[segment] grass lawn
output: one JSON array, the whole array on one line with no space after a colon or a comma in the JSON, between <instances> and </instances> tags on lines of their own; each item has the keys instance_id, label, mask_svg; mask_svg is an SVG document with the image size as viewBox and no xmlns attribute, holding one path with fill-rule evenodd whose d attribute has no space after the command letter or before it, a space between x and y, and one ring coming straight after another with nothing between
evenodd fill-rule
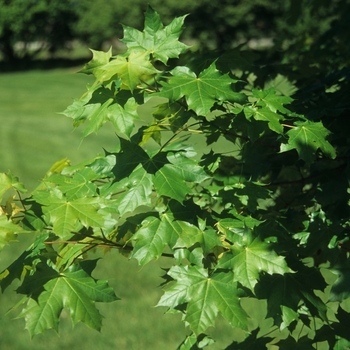
<instances>
[{"instance_id":1,"label":"grass lawn","mask_svg":"<svg viewBox=\"0 0 350 350\"><path fill-rule=\"evenodd\" d=\"M0 297L0 350L60 350L69 348L102 350L117 349L154 350L175 349L188 333L180 319L180 315L164 315L164 308L154 308L163 291L156 287L162 282L160 266L169 266L171 261L162 260L140 269L135 260L130 261L119 255L117 251L113 251L100 261L95 276L108 279L121 300L105 305L100 305L101 312L105 317L101 334L80 323L72 332L72 325L66 314L62 314L59 336L53 331L49 331L30 340L28 332L24 330L24 319L12 319L19 314L16 310L5 315L6 311L21 298L12 292L16 285L12 285ZM75 163L104 152L102 148L112 149L117 141L112 129L105 126L97 136L91 135L81 143L79 129L73 131L71 120L56 113L64 110L71 102L85 92L85 85L91 81L90 77L74 73L75 69L34 71L0 74L0 172L11 170L30 189L34 189L40 180L55 161L66 157ZM0 271L20 254L28 242L28 237L22 236L19 242L5 247L0 260ZM223 340L209 349L223 349L223 343L227 344L228 327L222 322L218 323L223 326L214 331L219 333ZM145 114L151 112L146 105Z\"/></svg>"},{"instance_id":2,"label":"grass lawn","mask_svg":"<svg viewBox=\"0 0 350 350\"><path fill-rule=\"evenodd\" d=\"M99 136L93 135L81 143L79 129L73 131L72 120L58 113L62 111L76 98L80 97L84 93L86 84L92 81L91 77L80 74L73 74L76 70L66 70L34 71L16 73L0 74L0 171L6 173L9 169L23 181L29 189L33 189L51 166L56 161L66 157L73 162L86 159L103 152L102 147L111 148L116 139L110 129L104 128Z\"/></svg>"}]
</instances>

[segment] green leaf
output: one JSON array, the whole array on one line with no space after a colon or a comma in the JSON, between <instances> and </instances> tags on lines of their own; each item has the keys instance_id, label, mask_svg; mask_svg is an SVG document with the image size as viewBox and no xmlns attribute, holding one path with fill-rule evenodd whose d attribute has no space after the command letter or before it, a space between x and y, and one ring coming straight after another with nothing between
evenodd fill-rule
<instances>
[{"instance_id":1,"label":"green leaf","mask_svg":"<svg viewBox=\"0 0 350 350\"><path fill-rule=\"evenodd\" d=\"M17 234L25 231L24 229L16 224L15 224L4 215L0 215L0 251L10 242L16 241L17 239Z\"/></svg>"},{"instance_id":2,"label":"green leaf","mask_svg":"<svg viewBox=\"0 0 350 350\"><path fill-rule=\"evenodd\" d=\"M222 243L216 231L212 229L202 230L196 226L184 221L178 221L179 226L181 227L182 231L179 238L176 243L175 248L182 247L186 247L188 248L194 245L199 243L203 250L204 254L211 253L213 248L218 246L222 246Z\"/></svg>"},{"instance_id":3,"label":"green leaf","mask_svg":"<svg viewBox=\"0 0 350 350\"><path fill-rule=\"evenodd\" d=\"M79 72L81 73L98 75L99 68L100 68L106 65L110 60L112 56L112 48L111 48L106 52L98 51L90 49L93 55L93 58L86 64L84 66Z\"/></svg>"},{"instance_id":4,"label":"green leaf","mask_svg":"<svg viewBox=\"0 0 350 350\"><path fill-rule=\"evenodd\" d=\"M254 288L259 278L259 274L264 271L270 274L284 274L292 271L287 265L283 257L277 255L275 251L273 251L270 244L264 242L258 237L252 237L243 244L237 244L232 245L230 252L224 253L218 264L218 268L232 269L234 273L234 281L240 282L244 286L254 292Z\"/></svg>"},{"instance_id":5,"label":"green leaf","mask_svg":"<svg viewBox=\"0 0 350 350\"><path fill-rule=\"evenodd\" d=\"M159 71L153 67L149 59L149 54L142 52L131 51L129 56L125 57L120 55L104 66L103 69L101 68L97 76L97 78L101 83L108 82L112 79L120 78L123 84L129 88L132 91L140 84L150 79L156 75Z\"/></svg>"},{"instance_id":6,"label":"green leaf","mask_svg":"<svg viewBox=\"0 0 350 350\"><path fill-rule=\"evenodd\" d=\"M317 270L313 268L308 268L300 264L297 273L291 274L267 276L269 275L262 275L259 282L256 286L256 294L259 299L267 299L268 305L268 317L273 317L277 325L283 327L284 320L291 320L290 310L298 312L300 305L300 300L304 303L312 315L317 316L326 322L328 322L327 312L328 308L325 304L319 297L315 295L315 290L324 290L327 286L321 273ZM281 318L281 312L287 312Z\"/></svg>"},{"instance_id":7,"label":"green leaf","mask_svg":"<svg viewBox=\"0 0 350 350\"><path fill-rule=\"evenodd\" d=\"M191 193L191 190L184 180L179 177L178 170L176 167L167 164L157 171L154 178L154 184L156 188L158 195L162 196L166 196L174 199L182 203L185 198L187 194Z\"/></svg>"},{"instance_id":8,"label":"green leaf","mask_svg":"<svg viewBox=\"0 0 350 350\"><path fill-rule=\"evenodd\" d=\"M187 303L185 320L189 323L192 330L196 335L205 332L208 327L214 326L216 318L219 312L232 326L247 330L248 319L247 315L240 305L237 288L237 284L233 282L233 273L218 273L208 277L208 271L201 267L189 266L174 266L169 270L168 274L178 282L167 290L160 300L157 306L167 306L172 309L181 304Z\"/></svg>"},{"instance_id":9,"label":"green leaf","mask_svg":"<svg viewBox=\"0 0 350 350\"><path fill-rule=\"evenodd\" d=\"M70 200L64 197L62 193L57 189L55 189L50 192L42 191L35 192L34 198L37 202L43 205L44 218L47 224L52 226L53 231L56 235L65 240L68 239L79 229L80 225L87 227L103 227L104 223L104 217L96 211L101 207L101 199L97 197L87 197Z\"/></svg>"},{"instance_id":10,"label":"green leaf","mask_svg":"<svg viewBox=\"0 0 350 350\"><path fill-rule=\"evenodd\" d=\"M292 337L290 336L286 339L281 340L277 343L280 349L291 350L313 350L315 349L313 345L314 344L314 340L306 336L300 337L296 340Z\"/></svg>"},{"instance_id":11,"label":"green leaf","mask_svg":"<svg viewBox=\"0 0 350 350\"><path fill-rule=\"evenodd\" d=\"M46 266L48 266L46 262L44 257L52 257L56 258L57 255L50 246L45 244L45 241L49 238L49 233L41 233L36 236L34 243L29 246L21 255L0 274L0 280L1 290L3 291L16 279L20 280L25 279L28 275L29 270L35 270L36 265L40 265L41 261L45 261ZM46 268L45 271L46 276L50 275L53 271L50 267L50 273L48 274ZM25 290L24 292L27 294L31 294L30 291ZM43 285L36 287L34 282L34 287L39 289ZM50 276L46 281L52 278ZM41 268L43 265L41 263Z\"/></svg>"},{"instance_id":12,"label":"green leaf","mask_svg":"<svg viewBox=\"0 0 350 350\"><path fill-rule=\"evenodd\" d=\"M280 327L281 331L282 330L286 328L293 322L298 320L299 318L299 314L295 311L287 306L281 305L282 317L282 321L283 321Z\"/></svg>"},{"instance_id":13,"label":"green leaf","mask_svg":"<svg viewBox=\"0 0 350 350\"><path fill-rule=\"evenodd\" d=\"M191 113L185 110L184 106L176 102L172 103L166 102L168 103L163 103L158 105L156 110L153 112L153 116L158 120L162 121L170 125L170 129L174 132L178 131L178 130L183 128L191 117Z\"/></svg>"},{"instance_id":14,"label":"green leaf","mask_svg":"<svg viewBox=\"0 0 350 350\"><path fill-rule=\"evenodd\" d=\"M273 79L265 83L264 90L268 90L270 88L274 88L278 94L285 96L290 96L294 94L298 89L297 88L294 84L294 82L289 81L287 77L280 74L276 74L278 75ZM280 102L288 104L290 102L284 99L284 100Z\"/></svg>"},{"instance_id":15,"label":"green leaf","mask_svg":"<svg viewBox=\"0 0 350 350\"><path fill-rule=\"evenodd\" d=\"M256 182L249 181L242 183L236 191L236 195L240 200L243 205L247 206L250 212L254 213L259 207L259 201L270 198L270 193L268 189L263 184Z\"/></svg>"},{"instance_id":16,"label":"green leaf","mask_svg":"<svg viewBox=\"0 0 350 350\"><path fill-rule=\"evenodd\" d=\"M258 99L258 105L264 107L264 106L268 107L271 111L275 113L278 111L283 113L290 114L291 112L282 105L286 104L290 104L293 100L291 97L285 96L280 96L276 95L275 90L274 88L271 88L267 90L262 90L252 89L252 95Z\"/></svg>"},{"instance_id":17,"label":"green leaf","mask_svg":"<svg viewBox=\"0 0 350 350\"><path fill-rule=\"evenodd\" d=\"M140 229L134 234L133 238L136 242L131 257L137 259L140 265L144 265L154 259L158 259L161 255L166 245L174 243L174 232L179 231L178 224L169 220L169 218L162 218L162 220L155 217L148 217L143 221Z\"/></svg>"},{"instance_id":18,"label":"green leaf","mask_svg":"<svg viewBox=\"0 0 350 350\"><path fill-rule=\"evenodd\" d=\"M27 191L21 182L19 182L18 178L14 176L11 172L6 173L8 174L2 173L0 173L0 199L8 189L13 188L20 192L24 193Z\"/></svg>"},{"instance_id":19,"label":"green leaf","mask_svg":"<svg viewBox=\"0 0 350 350\"><path fill-rule=\"evenodd\" d=\"M330 132L323 126L322 122L312 122L308 121L304 122L300 121L301 122L295 122L296 126L287 132L288 140L288 144L281 144L281 152L285 152L294 149L296 149L299 155L299 158L305 161L306 163L311 164L315 158L317 149L319 149L332 159L336 158L336 152L334 148L326 139Z\"/></svg>"},{"instance_id":20,"label":"green leaf","mask_svg":"<svg viewBox=\"0 0 350 350\"><path fill-rule=\"evenodd\" d=\"M115 91L115 85L112 85L111 89L101 86L90 89L87 96L83 97L81 101L77 101L69 108L62 113L74 119L75 127L87 120L88 123L83 132L83 138L94 132L96 132L108 121L112 122L117 132L123 133L129 137L134 127L134 120L138 118L137 110L138 106L135 96L128 91L124 90L119 90ZM93 108L88 109L89 106Z\"/></svg>"},{"instance_id":21,"label":"green leaf","mask_svg":"<svg viewBox=\"0 0 350 350\"><path fill-rule=\"evenodd\" d=\"M181 204L186 196L188 194L192 192L187 183L199 183L205 180L209 177L199 165L193 160L187 157L181 152L175 153L168 153L167 158L170 163L163 166L155 173L154 184L159 195L163 195L178 200Z\"/></svg>"},{"instance_id":22,"label":"green leaf","mask_svg":"<svg viewBox=\"0 0 350 350\"><path fill-rule=\"evenodd\" d=\"M201 349L214 343L214 340L210 337L204 334L200 334L198 337L194 334L190 334L192 335L187 336L183 342L180 345L177 350L196 350Z\"/></svg>"},{"instance_id":23,"label":"green leaf","mask_svg":"<svg viewBox=\"0 0 350 350\"><path fill-rule=\"evenodd\" d=\"M179 66L171 71L172 77L166 82L160 82L164 88L158 93L153 94L159 96L168 98L171 102L179 100L181 97L185 96L189 109L193 110L198 115L206 116L217 101L222 101L226 100L233 101L243 101L244 99L243 95L235 92L231 89L231 85L237 81L232 79L231 79L228 74L222 75L216 68L214 63L201 72L198 76L188 68Z\"/></svg>"},{"instance_id":24,"label":"green leaf","mask_svg":"<svg viewBox=\"0 0 350 350\"><path fill-rule=\"evenodd\" d=\"M268 123L269 128L279 134L283 134L283 127L280 121L285 119L284 117L276 112L271 111L269 108L265 107L261 108L248 106L244 108L244 112L246 117L249 118L253 116L255 120L267 121Z\"/></svg>"},{"instance_id":25,"label":"green leaf","mask_svg":"<svg viewBox=\"0 0 350 350\"><path fill-rule=\"evenodd\" d=\"M73 119L73 123L74 127L76 127L83 123L100 108L100 104L86 104L87 101L83 100L75 100L72 104L65 109L65 110L61 113L68 117Z\"/></svg>"},{"instance_id":26,"label":"green leaf","mask_svg":"<svg viewBox=\"0 0 350 350\"><path fill-rule=\"evenodd\" d=\"M189 47L188 46L178 41L179 37L182 32L182 27L186 16L182 16L173 20L168 26L164 27L158 14L149 6L145 14L144 32L141 32L136 29L127 26L123 26L124 30L124 37L122 41L126 44L128 48L131 48L137 51L144 52L151 54L156 59L166 64L169 58L176 58Z\"/></svg>"},{"instance_id":27,"label":"green leaf","mask_svg":"<svg viewBox=\"0 0 350 350\"><path fill-rule=\"evenodd\" d=\"M258 338L259 329L255 329L257 330L254 330L246 337L244 341L238 343L236 342L231 343L225 350L237 350L237 349L241 350L262 349L268 349L267 344L271 342L271 339L267 337L269 336L264 337L260 337Z\"/></svg>"},{"instance_id":28,"label":"green leaf","mask_svg":"<svg viewBox=\"0 0 350 350\"><path fill-rule=\"evenodd\" d=\"M332 267L331 270L334 274L336 274L338 278L337 279L332 286L330 296L330 300L333 301L340 301L340 302L346 299L350 296L350 289L348 281L349 281L350 273L350 259L347 259L345 262L339 263Z\"/></svg>"},{"instance_id":29,"label":"green leaf","mask_svg":"<svg viewBox=\"0 0 350 350\"><path fill-rule=\"evenodd\" d=\"M95 305L95 302L111 302L117 299L112 288L109 287L106 281L102 280L96 280L89 275L83 263L80 265L75 265L63 273L44 284L45 291L40 294L37 301L30 298L27 305L20 315L20 317L24 317L26 322L26 327L32 337L37 334L41 333L48 329L52 328L57 331L58 329L59 316L65 307L72 319L73 325L75 325L79 322L83 322L90 327L97 330L101 330L102 317ZM84 264L97 264L90 261Z\"/></svg>"},{"instance_id":30,"label":"green leaf","mask_svg":"<svg viewBox=\"0 0 350 350\"><path fill-rule=\"evenodd\" d=\"M76 172L72 177L68 176L64 176L60 174L55 174L47 178L47 181L58 185L59 190L63 193L65 193L68 200L80 198L87 196L92 196L96 195L96 185L91 181L96 179L96 175L94 171L88 168L85 168L80 171Z\"/></svg>"},{"instance_id":31,"label":"green leaf","mask_svg":"<svg viewBox=\"0 0 350 350\"><path fill-rule=\"evenodd\" d=\"M116 160L116 164L114 168L113 167L113 172L115 176L117 181L118 181L130 175L135 168L141 163L142 164L146 163L150 161L149 157L145 150L138 145L123 138L119 138L120 140L120 151L117 153L115 153Z\"/></svg>"},{"instance_id":32,"label":"green leaf","mask_svg":"<svg viewBox=\"0 0 350 350\"><path fill-rule=\"evenodd\" d=\"M134 211L138 207L142 205L146 205L146 206L151 204L151 197L153 186L152 180L153 176L147 173L143 167L139 167L138 169L134 170L127 180L124 184L126 192L119 196L116 202L120 215Z\"/></svg>"}]
</instances>

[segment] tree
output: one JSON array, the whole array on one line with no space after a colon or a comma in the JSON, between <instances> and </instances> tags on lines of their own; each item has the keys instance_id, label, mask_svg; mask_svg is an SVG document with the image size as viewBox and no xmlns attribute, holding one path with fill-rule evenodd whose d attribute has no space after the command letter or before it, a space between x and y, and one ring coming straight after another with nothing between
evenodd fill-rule
<instances>
[{"instance_id":1,"label":"tree","mask_svg":"<svg viewBox=\"0 0 350 350\"><path fill-rule=\"evenodd\" d=\"M67 41L73 39L72 24L77 18L74 6L74 2L67 0L63 1L57 0L50 1L46 0L35 1L31 0L26 1L20 0L0 0L1 13L0 14L0 50L4 60L11 62L20 58L29 58L33 56L44 48L52 52L65 45ZM16 50L16 44L21 46ZM29 47L34 45L35 47Z\"/></svg>"},{"instance_id":2,"label":"tree","mask_svg":"<svg viewBox=\"0 0 350 350\"><path fill-rule=\"evenodd\" d=\"M160 13L165 23L169 23L174 16L180 16L186 13L191 13L186 22L185 39L195 41L201 50L215 49L221 51L235 47L239 43L251 41L252 45L259 40L263 40L270 46L273 40L284 45L299 39L310 42L320 37L329 27L330 22L338 17L346 5L346 0L338 1L298 0L278 2L270 0L243 1L237 0L223 0L216 2L209 0L186 2L171 0L150 0L149 4ZM82 0L79 3L79 19L75 27L77 36L94 49L100 49L105 41L110 42L114 38L122 36L119 24L127 24L139 30L142 26L142 13L148 4L141 0L131 0L127 2L120 0L100 0L96 1Z\"/></svg>"},{"instance_id":3,"label":"tree","mask_svg":"<svg viewBox=\"0 0 350 350\"><path fill-rule=\"evenodd\" d=\"M157 304L181 315L192 332L178 348L183 350L202 348L214 342L207 334L219 314L235 329L241 329L242 339L233 338L227 349L259 349L274 343L282 349L294 348L311 349L320 342L327 342L330 348L343 348L349 345L349 236L349 139L348 132L350 103L347 96L350 70L345 66L349 47L334 48L330 45L342 34L335 25L297 59L292 53L286 53L286 61L267 67L269 55L258 56L241 48L226 51L218 57L214 54L191 56L187 64L168 69L168 60L178 58L188 47L178 40L186 16L177 17L165 27L152 7L147 9L143 32L124 25L125 53L113 57L111 52L92 51L94 57L80 70L97 78L84 95L64 111L76 127L84 124L83 138L99 130L106 123L111 123L117 134L118 146L104 155L72 166L65 160L55 163L37 189L24 199L25 187L10 173L0 175L0 190L3 200L0 228L1 247L16 239L17 233L26 232L36 237L34 243L0 275L2 291L18 278L21 284L17 292L26 295L27 301L20 314L26 321L26 327L32 337L50 328L57 329L60 313L65 307L75 324L80 321L95 329L101 329L101 317L94 302L111 302L118 299L106 280L95 280L91 275L97 262L89 254L92 248L114 248L143 265L162 256L172 258L173 266L165 272L165 292ZM139 119L138 107L151 99L158 100L153 121L136 128L135 120ZM261 319L253 320L245 305L261 301ZM300 63L313 70L313 76L295 70ZM328 39L330 44L327 52L322 49ZM331 65L324 69L326 54ZM268 318L273 323L266 329Z\"/></svg>"}]
</instances>

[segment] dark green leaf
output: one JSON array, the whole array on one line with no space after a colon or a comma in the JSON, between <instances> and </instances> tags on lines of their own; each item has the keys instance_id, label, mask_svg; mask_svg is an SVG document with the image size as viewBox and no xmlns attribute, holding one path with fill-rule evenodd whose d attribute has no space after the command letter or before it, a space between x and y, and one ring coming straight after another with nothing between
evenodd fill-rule
<instances>
[{"instance_id":1,"label":"dark green leaf","mask_svg":"<svg viewBox=\"0 0 350 350\"><path fill-rule=\"evenodd\" d=\"M323 126L322 122L313 122L307 121L305 122L295 122L296 126L291 128L287 133L288 139L288 144L281 144L281 152L285 152L294 149L296 149L299 155L299 158L303 160L308 164L312 163L316 156L316 151L319 149L332 159L336 158L336 152L334 148L326 139L330 132Z\"/></svg>"}]
</instances>

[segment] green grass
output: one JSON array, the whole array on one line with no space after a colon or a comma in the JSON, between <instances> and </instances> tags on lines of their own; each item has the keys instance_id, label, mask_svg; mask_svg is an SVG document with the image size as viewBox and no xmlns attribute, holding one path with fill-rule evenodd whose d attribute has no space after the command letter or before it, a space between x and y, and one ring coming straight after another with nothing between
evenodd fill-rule
<instances>
[{"instance_id":1,"label":"green grass","mask_svg":"<svg viewBox=\"0 0 350 350\"><path fill-rule=\"evenodd\" d=\"M179 315L165 314L165 308L154 308L162 294L162 290L157 287L163 281L160 277L163 273L159 266L168 266L172 262L161 258L159 262L151 263L141 269L135 260L128 260L113 250L99 261L96 277L109 279L117 295L121 300L105 305L99 305L101 312L105 317L101 334L79 323L72 331L72 325L66 313L62 314L59 330L59 336L53 331L49 331L30 340L28 332L24 330L24 319L13 319L18 315L19 309L6 313L10 307L20 300L21 296L14 293L15 284L9 287L0 297L0 350L8 350L53 350L73 348L101 350L118 349L149 349L153 350L176 349L187 333ZM107 126L96 136L90 136L81 143L79 128L73 132L71 120L56 113L64 110L71 102L85 92L85 85L92 81L90 77L74 73L77 69L63 70L53 70L0 74L0 172L11 170L30 189L34 189L47 171L55 161L67 157L74 163L87 159L103 152L103 148L112 149L117 142L112 129ZM17 257L28 244L28 237L22 236L19 243L10 244L2 251L0 261L0 271ZM141 112L146 116L151 113L151 105L147 105ZM211 349L222 348L219 343ZM224 325L218 331L228 329Z\"/></svg>"},{"instance_id":2,"label":"green grass","mask_svg":"<svg viewBox=\"0 0 350 350\"><path fill-rule=\"evenodd\" d=\"M80 138L80 129L73 131L72 120L58 114L62 111L76 98L80 97L85 91L86 84L92 81L91 77L80 74L73 74L75 70L54 70L50 71L31 71L22 73L0 74L0 81L0 172L7 172L9 168L16 175L32 190L54 162L67 157L73 162L86 159L99 153L103 153L102 147L112 148L116 140L110 129L104 128L98 136L93 135L82 142Z\"/></svg>"}]
</instances>

